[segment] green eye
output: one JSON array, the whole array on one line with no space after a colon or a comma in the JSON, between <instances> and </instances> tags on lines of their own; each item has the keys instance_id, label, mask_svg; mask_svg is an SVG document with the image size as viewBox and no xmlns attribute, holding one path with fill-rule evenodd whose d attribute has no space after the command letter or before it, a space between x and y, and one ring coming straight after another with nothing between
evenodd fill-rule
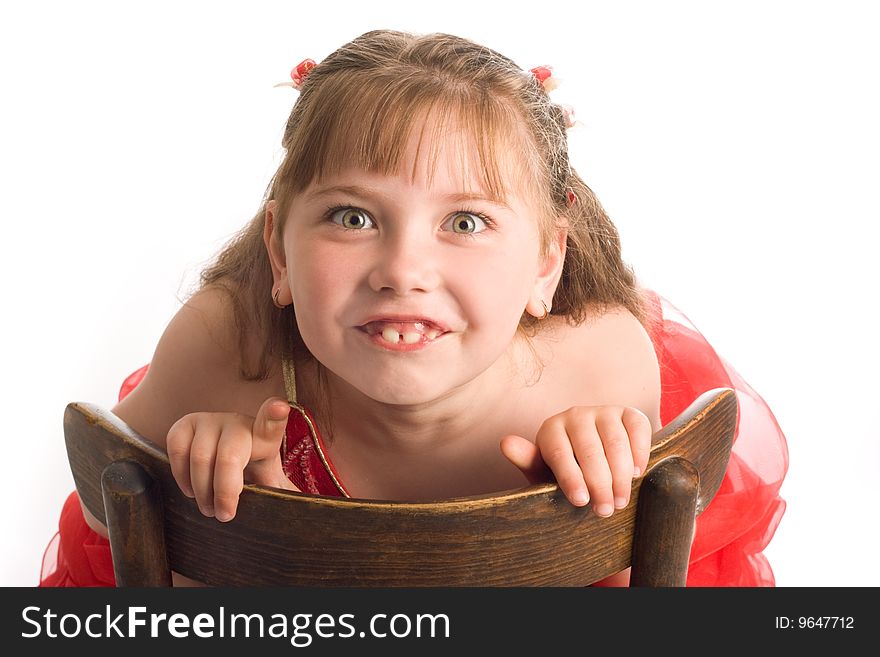
<instances>
[{"instance_id":1,"label":"green eye","mask_svg":"<svg viewBox=\"0 0 880 657\"><path fill-rule=\"evenodd\" d=\"M345 228L355 230L359 230L372 227L373 221L365 211L357 208L343 208L332 213L331 220Z\"/></svg>"},{"instance_id":2,"label":"green eye","mask_svg":"<svg viewBox=\"0 0 880 657\"><path fill-rule=\"evenodd\" d=\"M478 233L486 229L486 223L480 216L467 212L460 212L455 214L451 218L451 228L453 232L461 234L469 234Z\"/></svg>"}]
</instances>

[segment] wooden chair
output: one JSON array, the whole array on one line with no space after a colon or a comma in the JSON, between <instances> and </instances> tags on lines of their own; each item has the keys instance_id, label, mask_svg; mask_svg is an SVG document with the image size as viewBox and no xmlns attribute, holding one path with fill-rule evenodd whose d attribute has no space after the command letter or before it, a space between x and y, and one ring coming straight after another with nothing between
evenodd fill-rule
<instances>
[{"instance_id":1,"label":"wooden chair","mask_svg":"<svg viewBox=\"0 0 880 657\"><path fill-rule=\"evenodd\" d=\"M64 416L65 438L76 489L87 509L107 525L118 586L169 586L172 570L210 585L399 587L462 586L584 586L632 566L632 586L684 586L695 518L710 502L721 483L729 456L738 414L735 392L727 388L705 392L679 417L654 435L648 471L634 481L630 505L605 519L568 503L554 482L510 492L425 503L415 503L329 498L246 484L234 520L225 524L201 515L194 501L181 493L172 476L165 452L133 431L113 414L87 403L69 403Z\"/></svg>"}]
</instances>

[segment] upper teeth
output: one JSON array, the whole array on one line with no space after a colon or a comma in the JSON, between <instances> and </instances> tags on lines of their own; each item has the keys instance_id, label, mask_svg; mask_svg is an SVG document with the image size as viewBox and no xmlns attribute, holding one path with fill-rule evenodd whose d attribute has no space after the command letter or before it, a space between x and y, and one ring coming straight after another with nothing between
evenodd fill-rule
<instances>
[{"instance_id":1,"label":"upper teeth","mask_svg":"<svg viewBox=\"0 0 880 657\"><path fill-rule=\"evenodd\" d=\"M400 333L396 329L389 327L385 327L382 332L383 339L389 342L395 343L399 341Z\"/></svg>"},{"instance_id":2,"label":"upper teeth","mask_svg":"<svg viewBox=\"0 0 880 657\"><path fill-rule=\"evenodd\" d=\"M398 330L392 327L385 327L381 332L382 338L389 343L398 343L402 334L403 342L407 344L413 344L418 343L421 339L423 334L417 331L406 331L401 334ZM436 329L427 329L424 334L425 338L429 340L436 338L439 333Z\"/></svg>"}]
</instances>

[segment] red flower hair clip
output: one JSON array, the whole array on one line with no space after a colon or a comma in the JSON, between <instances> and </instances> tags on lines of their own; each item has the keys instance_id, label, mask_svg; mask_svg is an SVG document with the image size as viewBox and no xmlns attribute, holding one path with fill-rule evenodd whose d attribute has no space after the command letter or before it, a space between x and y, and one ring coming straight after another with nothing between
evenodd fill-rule
<instances>
[{"instance_id":1,"label":"red flower hair clip","mask_svg":"<svg viewBox=\"0 0 880 657\"><path fill-rule=\"evenodd\" d=\"M311 71L315 68L316 64L314 60L306 58L290 71L291 82L285 82L274 85L275 87L284 86L290 86L297 90L300 90L302 85Z\"/></svg>"},{"instance_id":2,"label":"red flower hair clip","mask_svg":"<svg viewBox=\"0 0 880 657\"><path fill-rule=\"evenodd\" d=\"M558 79L553 77L552 67L546 65L542 65L533 68L529 71L543 88L545 92L548 93L557 88L559 83Z\"/></svg>"}]
</instances>

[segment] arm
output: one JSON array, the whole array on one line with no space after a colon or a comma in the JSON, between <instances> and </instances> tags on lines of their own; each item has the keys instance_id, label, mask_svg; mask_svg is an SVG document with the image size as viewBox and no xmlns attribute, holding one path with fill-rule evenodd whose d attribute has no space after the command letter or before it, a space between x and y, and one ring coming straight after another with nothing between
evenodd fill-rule
<instances>
[{"instance_id":1,"label":"arm","mask_svg":"<svg viewBox=\"0 0 880 657\"><path fill-rule=\"evenodd\" d=\"M207 288L198 292L179 309L166 328L157 345L147 375L131 393L112 408L112 412L143 436L165 448L167 435L174 424L188 414L207 411L234 412L255 417L267 395L267 384L242 381L239 374L240 364L239 345L232 318L232 307L226 292L216 288ZM83 507L86 522L99 534L106 536L106 528Z\"/></svg>"},{"instance_id":2,"label":"arm","mask_svg":"<svg viewBox=\"0 0 880 657\"><path fill-rule=\"evenodd\" d=\"M651 341L641 324L627 310L611 311L592 322L576 328L560 342L560 352L555 356L569 365L564 385L571 389L584 389L584 404L571 407L546 419L532 442L520 436L506 436L500 445L504 454L525 473L530 481L546 481L549 469L570 501L579 506L592 502L593 510L604 517L629 502L632 478L646 468L652 434L660 429L660 380L659 367Z\"/></svg>"},{"instance_id":3,"label":"arm","mask_svg":"<svg viewBox=\"0 0 880 657\"><path fill-rule=\"evenodd\" d=\"M182 306L171 320L160 338L150 363L150 367L143 381L111 410L139 433L164 448L168 430L183 415L196 411L255 411L256 407L242 405L231 392L231 384L239 378L240 359L232 314L232 306L226 292L216 288L207 288L197 293Z\"/></svg>"}]
</instances>

